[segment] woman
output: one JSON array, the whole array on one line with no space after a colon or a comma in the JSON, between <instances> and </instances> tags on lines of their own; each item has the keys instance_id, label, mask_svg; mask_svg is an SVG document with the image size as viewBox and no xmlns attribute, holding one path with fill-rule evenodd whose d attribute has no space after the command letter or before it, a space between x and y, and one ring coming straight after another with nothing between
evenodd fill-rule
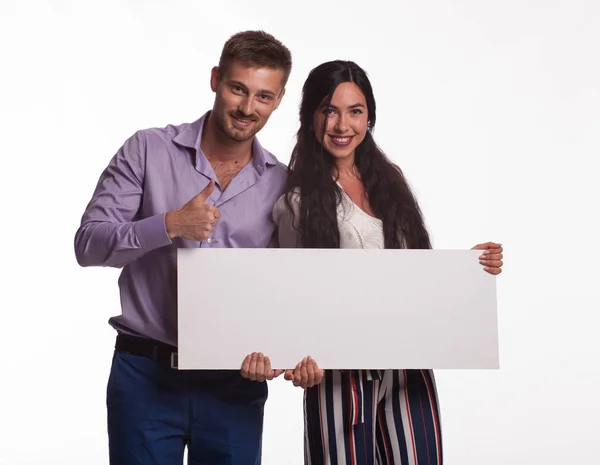
<instances>
[{"instance_id":1,"label":"woman","mask_svg":"<svg viewBox=\"0 0 600 465\"><path fill-rule=\"evenodd\" d=\"M300 113L300 127L290 163L290 175L287 190L274 207L274 218L278 226L280 247L329 248L395 248L426 249L432 246L419 207L400 169L389 161L373 140L372 133L376 118L376 106L370 82L365 72L352 61L332 61L321 65L311 71L304 85ZM287 370L285 378L304 388L305 428L305 460L307 464L442 464L442 451L439 414L433 374L427 370L319 370L315 360L305 359L293 370ZM493 274L501 273L502 246L488 242L474 247L485 251L479 258L485 270Z\"/></svg>"}]
</instances>

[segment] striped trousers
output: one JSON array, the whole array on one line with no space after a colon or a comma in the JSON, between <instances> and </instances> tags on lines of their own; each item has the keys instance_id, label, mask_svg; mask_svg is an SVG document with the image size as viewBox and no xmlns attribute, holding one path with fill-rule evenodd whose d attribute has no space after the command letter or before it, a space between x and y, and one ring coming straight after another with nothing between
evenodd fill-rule
<instances>
[{"instance_id":1,"label":"striped trousers","mask_svg":"<svg viewBox=\"0 0 600 465\"><path fill-rule=\"evenodd\" d=\"M438 403L433 372L426 370L356 370L341 372L337 370L326 370L323 380L320 384L305 391L304 398L305 444L305 465L442 465L442 449Z\"/></svg>"}]
</instances>

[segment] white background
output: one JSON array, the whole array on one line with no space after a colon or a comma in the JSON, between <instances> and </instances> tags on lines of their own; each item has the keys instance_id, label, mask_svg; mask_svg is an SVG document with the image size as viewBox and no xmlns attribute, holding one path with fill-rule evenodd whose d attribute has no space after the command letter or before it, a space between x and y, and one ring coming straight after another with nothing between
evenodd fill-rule
<instances>
[{"instance_id":1,"label":"white background","mask_svg":"<svg viewBox=\"0 0 600 465\"><path fill-rule=\"evenodd\" d=\"M281 39L294 53L294 69L284 101L259 137L285 163L293 144L301 86L310 68L334 58L354 59L370 73L378 102L377 142L404 170L417 192L437 248L468 248L487 239L504 243L506 259L505 273L498 278L501 370L437 372L447 464L597 464L600 451L598 313L598 215L597 160L600 156L600 3L594 0L483 1L479 0L299 2L265 1L40 1L1 1L0 40L0 86L2 254L2 336L0 340L0 464L107 464L105 390L114 338L106 319L119 312L116 269L78 268L73 251L73 236L102 169L127 137L137 129L195 120L213 104L208 78L226 38L239 30L263 28ZM265 423L264 465L300 464L302 455L301 391L281 381L272 382Z\"/></svg>"}]
</instances>

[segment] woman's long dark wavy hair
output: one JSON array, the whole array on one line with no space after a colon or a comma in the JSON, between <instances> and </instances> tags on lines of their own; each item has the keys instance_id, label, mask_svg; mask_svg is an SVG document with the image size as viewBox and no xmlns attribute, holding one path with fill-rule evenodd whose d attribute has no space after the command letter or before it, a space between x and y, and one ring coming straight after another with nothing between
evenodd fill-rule
<instances>
[{"instance_id":1,"label":"woman's long dark wavy hair","mask_svg":"<svg viewBox=\"0 0 600 465\"><path fill-rule=\"evenodd\" d=\"M343 195L334 178L335 166L333 157L316 138L313 126L314 112L325 102L329 105L334 92L340 83L353 82L360 88L366 99L368 112L368 131L363 141L357 148L355 154L355 164L365 189L369 203L376 217L383 221L384 242L385 248L431 249L430 239L418 204L401 170L390 161L376 144L372 135L376 119L376 105L371 85L366 73L355 62L336 60L319 65L311 71L303 87L300 109L300 125L289 165L289 175L287 189L287 205L291 208L291 196L298 187L300 191L300 209L299 228L301 248L339 248L340 242L336 208Z\"/></svg>"}]
</instances>

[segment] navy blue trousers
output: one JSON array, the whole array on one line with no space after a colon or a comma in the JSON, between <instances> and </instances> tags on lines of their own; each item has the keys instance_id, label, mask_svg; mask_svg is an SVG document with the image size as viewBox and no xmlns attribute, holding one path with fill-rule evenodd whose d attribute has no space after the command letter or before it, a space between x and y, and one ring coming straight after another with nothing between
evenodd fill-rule
<instances>
[{"instance_id":1,"label":"navy blue trousers","mask_svg":"<svg viewBox=\"0 0 600 465\"><path fill-rule=\"evenodd\" d=\"M188 465L259 465L261 461L264 405L267 397L267 385L242 378L238 371L178 371L151 359L115 350L107 390L107 406L110 465L183 465L184 447L188 446Z\"/></svg>"}]
</instances>

